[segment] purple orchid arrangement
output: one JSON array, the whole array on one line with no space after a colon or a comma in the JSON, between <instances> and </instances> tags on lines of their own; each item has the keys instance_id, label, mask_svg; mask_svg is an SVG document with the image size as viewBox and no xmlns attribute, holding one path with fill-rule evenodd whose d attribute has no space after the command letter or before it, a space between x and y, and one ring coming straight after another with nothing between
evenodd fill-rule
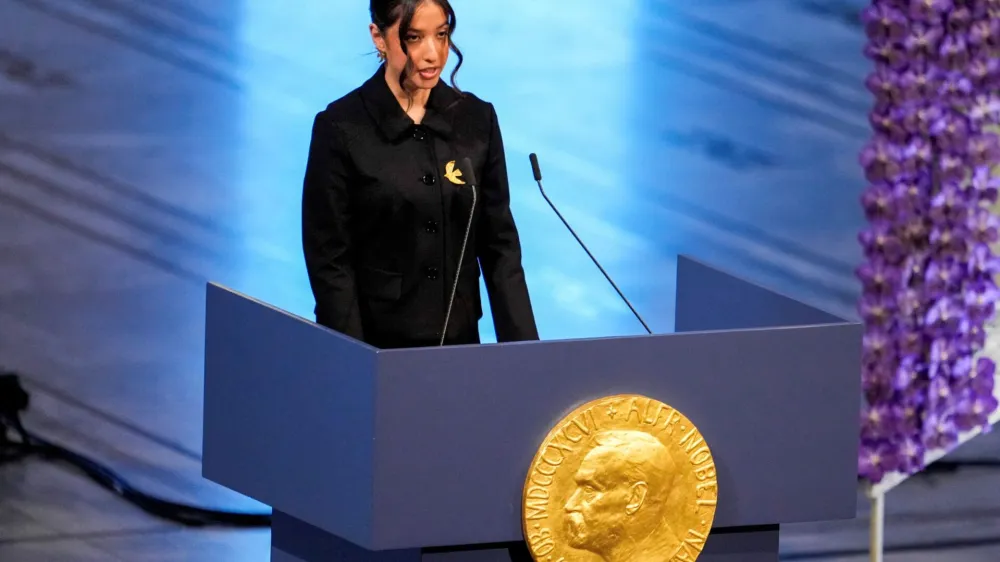
<instances>
[{"instance_id":1,"label":"purple orchid arrangement","mask_svg":"<svg viewBox=\"0 0 1000 562\"><path fill-rule=\"evenodd\" d=\"M862 283L860 312L864 326L862 378L865 401L862 418L859 475L873 485L892 472L911 474L924 469L925 451L953 448L962 432L978 428L988 430L988 419L999 406L994 394L995 364L980 354L1000 295L996 281L1000 261L991 249L1000 238L1000 221L990 208L997 201L1000 182L991 172L1000 162L1000 139L988 129L1000 122L1000 0L875 0L861 13L868 40L864 54L876 64L865 84L876 99L869 118L875 134L859 157L869 184L861 200L869 223L859 237L866 259L856 272Z\"/></svg>"}]
</instances>

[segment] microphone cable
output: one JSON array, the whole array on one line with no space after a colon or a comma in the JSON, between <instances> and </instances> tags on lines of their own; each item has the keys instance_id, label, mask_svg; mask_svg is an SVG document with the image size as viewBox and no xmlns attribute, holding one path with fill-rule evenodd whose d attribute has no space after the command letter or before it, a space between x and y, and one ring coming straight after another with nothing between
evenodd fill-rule
<instances>
[{"instance_id":1,"label":"microphone cable","mask_svg":"<svg viewBox=\"0 0 1000 562\"><path fill-rule=\"evenodd\" d=\"M70 465L104 488L119 496L150 515L188 527L221 526L243 528L262 528L271 526L271 513L248 513L209 509L169 500L146 493L136 488L124 478L108 467L66 447L33 434L24 427L20 417L30 406L30 396L20 383L20 378L16 373L5 371L0 373L0 466L32 457Z\"/></svg>"},{"instance_id":2,"label":"microphone cable","mask_svg":"<svg viewBox=\"0 0 1000 562\"><path fill-rule=\"evenodd\" d=\"M455 298L463 266L464 259L475 213L477 201L476 181L475 170L469 157L463 158L463 166L460 168L467 179L469 186L472 191L472 205L469 215L454 278L444 322L439 343L439 346L443 346L446 338Z\"/></svg>"}]
</instances>

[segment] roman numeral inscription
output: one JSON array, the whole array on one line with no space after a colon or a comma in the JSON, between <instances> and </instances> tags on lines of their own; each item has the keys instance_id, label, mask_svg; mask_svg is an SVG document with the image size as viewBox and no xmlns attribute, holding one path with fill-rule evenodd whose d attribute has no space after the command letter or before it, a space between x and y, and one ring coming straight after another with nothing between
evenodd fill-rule
<instances>
[{"instance_id":1,"label":"roman numeral inscription","mask_svg":"<svg viewBox=\"0 0 1000 562\"><path fill-rule=\"evenodd\" d=\"M549 488L555 480L555 476L567 459L575 455L577 446L594 434L598 427L592 408L580 413L562 425L560 429L545 445L533 467L525 493L525 520L546 520L550 514L549 506L551 497Z\"/></svg>"}]
</instances>

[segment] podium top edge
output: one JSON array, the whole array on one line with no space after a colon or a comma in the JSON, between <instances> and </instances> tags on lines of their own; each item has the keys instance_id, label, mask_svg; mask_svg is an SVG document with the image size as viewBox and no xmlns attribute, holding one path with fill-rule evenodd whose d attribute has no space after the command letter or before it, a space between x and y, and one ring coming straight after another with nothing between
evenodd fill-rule
<instances>
[{"instance_id":1,"label":"podium top edge","mask_svg":"<svg viewBox=\"0 0 1000 562\"><path fill-rule=\"evenodd\" d=\"M333 336L365 348L374 352L380 351L379 349L365 342L356 339L319 324L308 318L293 313L289 311L273 305L260 299L214 281L206 281L206 292L216 291L222 294L227 294L253 303L261 307L295 320L309 324L328 333Z\"/></svg>"},{"instance_id":2,"label":"podium top edge","mask_svg":"<svg viewBox=\"0 0 1000 562\"><path fill-rule=\"evenodd\" d=\"M644 333L632 335L619 335L556 339L545 339L509 342L489 342L477 344L465 344L440 346L436 345L424 347L387 349L373 348L379 354L396 354L416 351L441 349L446 350L453 350L465 348L474 348L547 345L560 343L605 342L620 340L677 337L692 337L733 333L772 332L811 329L835 329L849 327L861 328L861 322L845 321L840 323L791 325L787 326L743 328L681 332L667 332L648 334Z\"/></svg>"},{"instance_id":3,"label":"podium top edge","mask_svg":"<svg viewBox=\"0 0 1000 562\"><path fill-rule=\"evenodd\" d=\"M696 330L677 332L662 332L571 338L530 340L507 342L488 342L484 343L440 346L435 345L415 348L404 348L382 349L317 323L313 320L293 313L248 294L214 281L206 281L206 291L229 295L255 304L261 307L295 320L306 323L353 344L379 354L411 352L417 350L469 348L546 345L556 343L607 341L634 339L676 337L691 337L701 335L727 333L743 333L765 331L779 331L828 328L859 327L863 324L859 321L840 318L839 316L827 313L832 317L839 318L839 322L796 324L739 328Z\"/></svg>"}]
</instances>

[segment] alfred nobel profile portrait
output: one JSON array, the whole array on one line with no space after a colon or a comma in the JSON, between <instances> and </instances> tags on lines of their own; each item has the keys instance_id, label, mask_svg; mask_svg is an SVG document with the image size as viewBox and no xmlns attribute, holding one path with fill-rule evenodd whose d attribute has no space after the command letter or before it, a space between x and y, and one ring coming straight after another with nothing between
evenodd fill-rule
<instances>
[{"instance_id":1,"label":"alfred nobel profile portrait","mask_svg":"<svg viewBox=\"0 0 1000 562\"><path fill-rule=\"evenodd\" d=\"M680 540L669 526L668 520L670 516L668 502L675 473L675 462L666 446L655 437L642 431L628 430L609 430L596 434L592 442L594 446L586 455L574 476L576 487L565 503L566 538L569 547L594 553L606 562L639 562L668 561L680 544Z\"/></svg>"}]
</instances>

